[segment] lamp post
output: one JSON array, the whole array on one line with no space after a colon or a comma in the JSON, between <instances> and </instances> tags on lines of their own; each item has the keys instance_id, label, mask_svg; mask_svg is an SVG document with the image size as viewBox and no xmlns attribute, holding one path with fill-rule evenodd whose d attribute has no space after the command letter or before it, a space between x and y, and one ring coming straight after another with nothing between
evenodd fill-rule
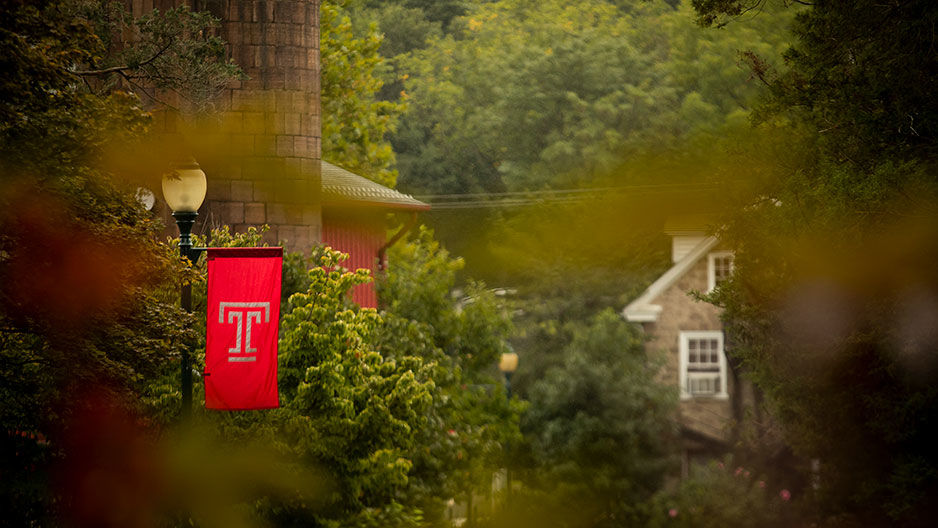
<instances>
[{"instance_id":1,"label":"lamp post","mask_svg":"<svg viewBox=\"0 0 938 528\"><path fill-rule=\"evenodd\" d=\"M194 159L183 162L171 165L171 171L163 175L162 182L163 196L169 206L176 221L180 234L179 247L180 255L188 260L191 266L199 253L192 248L191 231L198 214L198 210L205 198L207 187L205 174ZM192 377L188 347L183 348L181 360L182 416L187 419L191 413L192 401ZM185 282L181 287L181 307L188 312L192 312L191 297L191 285Z\"/></svg>"},{"instance_id":2,"label":"lamp post","mask_svg":"<svg viewBox=\"0 0 938 528\"><path fill-rule=\"evenodd\" d=\"M507 352L502 354L499 363L499 369L505 377L506 385L507 397L510 401L511 395L511 378L514 372L517 370L519 358L517 353L513 352Z\"/></svg>"},{"instance_id":3,"label":"lamp post","mask_svg":"<svg viewBox=\"0 0 938 528\"><path fill-rule=\"evenodd\" d=\"M503 374L505 378L506 388L506 396L510 403L511 396L511 377L517 369L519 360L517 352L507 352L502 354L499 363L499 369ZM509 508L511 504L512 482L509 459L506 460L506 508ZM511 448L510 443L506 447L506 451Z\"/></svg>"}]
</instances>

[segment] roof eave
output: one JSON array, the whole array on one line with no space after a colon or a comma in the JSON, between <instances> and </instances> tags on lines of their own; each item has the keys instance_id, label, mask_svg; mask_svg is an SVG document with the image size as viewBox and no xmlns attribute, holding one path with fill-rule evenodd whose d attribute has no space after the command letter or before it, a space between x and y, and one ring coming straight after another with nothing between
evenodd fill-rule
<instances>
[{"instance_id":1,"label":"roof eave","mask_svg":"<svg viewBox=\"0 0 938 528\"><path fill-rule=\"evenodd\" d=\"M661 305L653 305L633 306L631 305L622 311L625 319L630 322L643 323L657 322L659 316L662 310Z\"/></svg>"},{"instance_id":2,"label":"roof eave","mask_svg":"<svg viewBox=\"0 0 938 528\"><path fill-rule=\"evenodd\" d=\"M347 200L324 200L322 204L323 208L340 208L353 207L389 209L416 211L426 211L431 209L431 205L422 203L418 204L392 203L380 201L354 200L349 199Z\"/></svg>"},{"instance_id":3,"label":"roof eave","mask_svg":"<svg viewBox=\"0 0 938 528\"><path fill-rule=\"evenodd\" d=\"M376 182L321 159L321 186L323 193L323 206L351 205L415 211L428 210L430 206L408 195Z\"/></svg>"},{"instance_id":4,"label":"roof eave","mask_svg":"<svg viewBox=\"0 0 938 528\"><path fill-rule=\"evenodd\" d=\"M625 307L622 313L627 320L635 322L655 322L663 308L653 303L659 295L669 288L692 267L695 262L701 258L717 244L718 240L711 236L703 240L648 287L641 296ZM649 320L640 320L644 317Z\"/></svg>"}]
</instances>

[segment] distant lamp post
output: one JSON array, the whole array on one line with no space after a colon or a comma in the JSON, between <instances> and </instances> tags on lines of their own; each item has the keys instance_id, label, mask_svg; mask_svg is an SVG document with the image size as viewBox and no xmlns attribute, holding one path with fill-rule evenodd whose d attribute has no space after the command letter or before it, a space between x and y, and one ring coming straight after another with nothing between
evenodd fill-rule
<instances>
[{"instance_id":1,"label":"distant lamp post","mask_svg":"<svg viewBox=\"0 0 938 528\"><path fill-rule=\"evenodd\" d=\"M518 354L514 352L507 352L502 354L499 363L499 369L503 374L505 378L507 399L510 401L511 397L511 377L517 369L519 360ZM506 508L510 508L511 504L512 484L512 477L510 467L509 458L506 462ZM506 446L506 451L510 451L511 446L509 442Z\"/></svg>"},{"instance_id":2,"label":"distant lamp post","mask_svg":"<svg viewBox=\"0 0 938 528\"><path fill-rule=\"evenodd\" d=\"M504 374L506 382L507 398L511 399L511 378L515 371L517 370L519 358L517 353L513 352L502 353L499 363L499 370Z\"/></svg>"},{"instance_id":3,"label":"distant lamp post","mask_svg":"<svg viewBox=\"0 0 938 528\"><path fill-rule=\"evenodd\" d=\"M164 199L172 210L180 233L179 247L180 255L189 260L193 265L199 252L192 249L191 231L205 197L207 189L206 176L194 158L182 163L172 164L171 171L163 175L162 186ZM183 348L181 362L182 412L184 418L190 416L192 403L192 375L190 365L190 357L188 348ZM181 307L188 312L192 312L191 297L191 285L184 283L181 287Z\"/></svg>"}]
</instances>

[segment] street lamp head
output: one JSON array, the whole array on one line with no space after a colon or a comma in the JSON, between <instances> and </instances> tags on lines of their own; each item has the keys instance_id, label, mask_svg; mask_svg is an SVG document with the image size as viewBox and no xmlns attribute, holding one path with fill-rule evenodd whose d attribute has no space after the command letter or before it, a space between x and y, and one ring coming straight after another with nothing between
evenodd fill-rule
<instances>
[{"instance_id":1,"label":"street lamp head","mask_svg":"<svg viewBox=\"0 0 938 528\"><path fill-rule=\"evenodd\" d=\"M511 374L515 372L518 366L518 360L519 362L518 353L513 352L502 353L499 364L499 370L506 374Z\"/></svg>"},{"instance_id":2,"label":"street lamp head","mask_svg":"<svg viewBox=\"0 0 938 528\"><path fill-rule=\"evenodd\" d=\"M162 182L163 197L174 213L196 213L204 200L206 193L207 187L205 174L193 158L182 163L173 163L169 172L163 175Z\"/></svg>"}]
</instances>

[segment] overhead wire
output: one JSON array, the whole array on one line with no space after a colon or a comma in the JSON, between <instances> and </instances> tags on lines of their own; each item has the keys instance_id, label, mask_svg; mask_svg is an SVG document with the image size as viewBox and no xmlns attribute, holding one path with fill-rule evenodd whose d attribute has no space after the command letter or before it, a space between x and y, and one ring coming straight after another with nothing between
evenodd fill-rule
<instances>
[{"instance_id":1,"label":"overhead wire","mask_svg":"<svg viewBox=\"0 0 938 528\"><path fill-rule=\"evenodd\" d=\"M682 184L652 184L572 189L547 189L528 191L514 191L483 193L441 194L416 195L415 198L430 204L435 210L497 207L519 207L531 205L572 203L580 203L611 195L632 194L637 195L673 191L688 191L713 189L726 184L728 182L701 182Z\"/></svg>"}]
</instances>

